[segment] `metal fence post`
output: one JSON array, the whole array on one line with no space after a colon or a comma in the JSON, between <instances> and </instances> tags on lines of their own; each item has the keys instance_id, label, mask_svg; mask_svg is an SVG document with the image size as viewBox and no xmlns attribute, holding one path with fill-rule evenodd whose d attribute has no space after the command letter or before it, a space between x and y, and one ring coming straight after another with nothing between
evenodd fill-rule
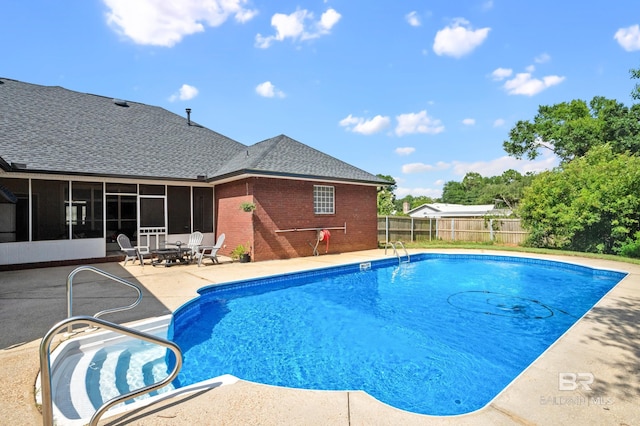
<instances>
[{"instance_id":1,"label":"metal fence post","mask_svg":"<svg viewBox=\"0 0 640 426\"><path fill-rule=\"evenodd\" d=\"M411 226L410 237L412 243L414 240L414 219L415 218L411 217Z\"/></svg>"},{"instance_id":2,"label":"metal fence post","mask_svg":"<svg viewBox=\"0 0 640 426\"><path fill-rule=\"evenodd\" d=\"M386 240L385 244L389 242L389 218L387 215L385 218L385 228Z\"/></svg>"},{"instance_id":3,"label":"metal fence post","mask_svg":"<svg viewBox=\"0 0 640 426\"><path fill-rule=\"evenodd\" d=\"M490 241L493 241L494 239L493 221L493 219L491 219L489 220L490 234Z\"/></svg>"},{"instance_id":4,"label":"metal fence post","mask_svg":"<svg viewBox=\"0 0 640 426\"><path fill-rule=\"evenodd\" d=\"M455 241L455 219L452 218L451 221L451 241Z\"/></svg>"}]
</instances>

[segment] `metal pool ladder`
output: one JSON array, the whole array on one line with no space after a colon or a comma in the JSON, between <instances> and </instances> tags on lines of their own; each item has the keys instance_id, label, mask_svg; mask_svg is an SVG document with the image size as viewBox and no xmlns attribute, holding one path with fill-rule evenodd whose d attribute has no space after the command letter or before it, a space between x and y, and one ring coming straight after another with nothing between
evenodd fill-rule
<instances>
[{"instance_id":1,"label":"metal pool ladder","mask_svg":"<svg viewBox=\"0 0 640 426\"><path fill-rule=\"evenodd\" d=\"M68 317L55 325L47 332L41 342L39 350L41 375L42 414L44 426L50 426L54 424L53 413L53 400L51 378L50 346L52 341L57 334L66 327L70 335L74 324L89 324L131 337L159 345L171 350L175 358L175 363L174 367L168 376L160 381L118 396L104 403L93 415L90 420L89 425L93 426L98 424L101 416L110 408L119 403L153 391L161 388L171 383L178 375L182 366L182 352L179 346L173 342L127 327L98 318L101 315L131 309L139 304L142 298L142 293L139 287L116 276L90 266L80 266L70 273L67 280ZM72 316L72 295L73 279L76 273L84 270L88 270L135 289L138 294L137 300L128 306L101 311L92 316Z\"/></svg>"},{"instance_id":2,"label":"metal pool ladder","mask_svg":"<svg viewBox=\"0 0 640 426\"><path fill-rule=\"evenodd\" d=\"M401 241L394 242L387 242L385 245L385 256L387 253L387 249L390 245L393 249L394 254L397 256L399 263L410 263L410 256L407 250L402 241ZM406 259L407 260L403 261L398 251L397 246L400 246L404 252Z\"/></svg>"},{"instance_id":3,"label":"metal pool ladder","mask_svg":"<svg viewBox=\"0 0 640 426\"><path fill-rule=\"evenodd\" d=\"M142 291L138 286L119 277L94 267L86 265L75 268L68 276L66 285L67 293L67 318L71 318L73 315L73 280L76 274L82 271L87 271L92 272L131 288L137 292L138 296L134 302L126 306L108 309L99 312L93 315L93 317L97 318L103 315L132 309L140 303L142 299ZM67 331L68 335L72 333L72 325L69 323Z\"/></svg>"}]
</instances>

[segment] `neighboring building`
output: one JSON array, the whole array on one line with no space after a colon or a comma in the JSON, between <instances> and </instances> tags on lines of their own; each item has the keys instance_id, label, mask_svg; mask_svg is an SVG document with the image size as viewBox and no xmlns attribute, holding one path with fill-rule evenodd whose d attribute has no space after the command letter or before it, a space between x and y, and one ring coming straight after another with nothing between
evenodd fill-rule
<instances>
[{"instance_id":1,"label":"neighboring building","mask_svg":"<svg viewBox=\"0 0 640 426\"><path fill-rule=\"evenodd\" d=\"M467 205L438 203L424 204L407 212L409 216L417 218L463 218L461 217L472 218L483 217L488 215L495 216L507 216L511 214L511 211L503 209L496 209L493 204L481 205Z\"/></svg>"},{"instance_id":2,"label":"neighboring building","mask_svg":"<svg viewBox=\"0 0 640 426\"><path fill-rule=\"evenodd\" d=\"M248 146L203 127L190 119L190 109L183 118L160 107L0 78L0 265L6 265L104 258L109 251L118 250L114 239L121 231L139 243L158 247L167 241L185 241L191 232L198 230L205 234L204 244L212 244L218 234L226 233L225 247L219 253L228 255L237 245L249 243L253 260L279 259L312 255L316 240L316 229L331 229L330 253L377 248L377 187L389 183L375 176L283 135ZM254 203L255 210L247 213L239 209L242 202Z\"/></svg>"}]
</instances>

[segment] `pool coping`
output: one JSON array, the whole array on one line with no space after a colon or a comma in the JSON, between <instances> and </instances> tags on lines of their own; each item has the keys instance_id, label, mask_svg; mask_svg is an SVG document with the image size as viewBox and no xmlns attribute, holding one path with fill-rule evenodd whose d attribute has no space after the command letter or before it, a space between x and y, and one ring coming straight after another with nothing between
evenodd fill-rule
<instances>
[{"instance_id":1,"label":"pool coping","mask_svg":"<svg viewBox=\"0 0 640 426\"><path fill-rule=\"evenodd\" d=\"M634 378L640 371L640 334L637 327L640 322L640 265L584 258L482 250L411 250L410 253L477 253L501 256L532 257L627 272L627 276L506 388L486 407L472 413L457 416L437 417L409 413L385 405L361 392L299 391L239 381L233 385L198 391L130 413L126 421L138 424L198 424L213 418L223 419L226 424L476 424L583 424L640 423L636 402L640 397L640 387ZM171 310L197 295L195 291L208 282L219 283L247 277L383 258L384 249L280 261L259 262L250 264L226 264L200 268L189 266L177 270L116 264L107 266L120 274L128 273L141 283ZM0 350L0 360L21 360L15 378L25 386L29 384L33 393L33 381L37 372L37 340L17 348ZM33 406L24 406L24 395L17 397L8 389L0 389L0 413L6 419L38 418ZM558 373L594 373L595 380L591 392L577 387L574 391L559 390ZM39 279L48 280L54 268L46 268ZM15 376L5 372L2 378ZM101 424L115 420L111 418L103 420Z\"/></svg>"},{"instance_id":2,"label":"pool coping","mask_svg":"<svg viewBox=\"0 0 640 426\"><path fill-rule=\"evenodd\" d=\"M285 282L328 277L348 273L355 273L364 269L374 269L407 264L394 259L382 258L364 262L359 262L280 274L208 285L198 289L199 296L183 304L174 311L175 318L189 318L192 311L200 312L200 303L210 295L214 295L219 291L243 289L269 285L275 283L281 285ZM616 284L604 293L596 302L597 303L619 284L628 275L626 271L610 269L601 269L572 262L528 257L489 254L451 253L417 253L412 256L411 261L422 261L434 259L457 260L486 260L555 267L575 271L584 272L597 276L606 276L615 278L619 280ZM424 415L430 417L447 417L451 418L469 415L482 410L493 403L502 393L548 350L576 325L588 312L583 314L529 364L521 371L503 388L481 407L465 413L446 415L424 414L407 411L412 414ZM567 376L564 380L570 380L571 376Z\"/></svg>"},{"instance_id":3,"label":"pool coping","mask_svg":"<svg viewBox=\"0 0 640 426\"><path fill-rule=\"evenodd\" d=\"M457 424L468 421L475 424L480 418L484 418L496 409L501 415L509 418L508 422L529 423L525 418L519 416L507 408L501 406L502 397L506 394L506 399L510 398L511 389L514 384L526 377L535 365L541 363L546 353L550 351L590 313L588 311L568 329L500 392L484 406L472 412L457 415L445 416L425 415L408 412L388 405L376 400L364 392L357 392L365 399L370 399L386 410L396 413L404 424L423 423L433 424L453 422ZM494 253L447 253L441 255L449 257L458 255L465 258L488 259L516 259L520 261L524 258L531 259L533 263L543 264L549 262L560 263L568 267L574 266L578 269L587 269L594 270L596 274L608 275L611 273L616 274L624 274L620 282L606 293L594 307L598 306L608 295L618 287L630 273L623 268L597 267L569 258L555 259L544 259L532 256L526 253L513 256L502 252ZM537 402L541 405L547 404L550 397L552 402L560 397L560 406L576 406L594 404L585 394L567 394L565 390L561 391L555 395L548 397L543 392ZM228 283L223 283L211 285L198 290L199 295L220 286L233 285L236 281ZM343 270L357 268L358 262L345 264ZM609 405L609 397L599 397L602 406ZM301 272L302 274L315 272L322 273L322 268ZM538 424L544 423L544 418L533 423ZM580 374L585 372L567 372L573 374ZM388 259L387 263L394 263L393 259ZM554 383L558 384L559 377L556 377ZM252 383L255 386L269 386ZM495 424L496 418L489 422ZM354 393L345 391L343 393L352 394ZM290 275L298 275L297 271ZM435 254L437 258L439 253L426 253Z\"/></svg>"}]
</instances>

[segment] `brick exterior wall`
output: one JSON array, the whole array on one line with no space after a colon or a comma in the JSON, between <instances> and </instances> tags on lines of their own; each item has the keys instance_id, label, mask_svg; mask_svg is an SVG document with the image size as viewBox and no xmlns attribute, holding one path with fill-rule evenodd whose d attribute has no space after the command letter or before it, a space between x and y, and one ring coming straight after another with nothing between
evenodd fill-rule
<instances>
[{"instance_id":1,"label":"brick exterior wall","mask_svg":"<svg viewBox=\"0 0 640 426\"><path fill-rule=\"evenodd\" d=\"M216 186L215 192L216 202L216 233L226 233L225 248L220 250L221 254L228 255L237 245L249 242L252 248L252 261L257 261L312 256L318 235L313 231L275 232L277 230L311 228L326 228L346 226L346 233L342 230L330 230L331 234L328 254L377 248L377 187L360 185L313 182L285 179L263 178L249 178L244 180ZM315 215L313 207L313 185L326 185L335 187L335 214L327 215ZM246 201L256 203L256 210L252 213L246 213L239 209L240 204ZM319 255L324 255L326 247L325 242L321 242L318 246Z\"/></svg>"},{"instance_id":2,"label":"brick exterior wall","mask_svg":"<svg viewBox=\"0 0 640 426\"><path fill-rule=\"evenodd\" d=\"M239 208L243 202L255 202L250 190L251 186L249 180L244 180L221 185L215 186L215 207L216 237L225 232L225 242L219 253L226 256L230 256L232 252L239 244L253 246L253 213L245 212ZM253 249L251 254L253 259Z\"/></svg>"}]
</instances>

